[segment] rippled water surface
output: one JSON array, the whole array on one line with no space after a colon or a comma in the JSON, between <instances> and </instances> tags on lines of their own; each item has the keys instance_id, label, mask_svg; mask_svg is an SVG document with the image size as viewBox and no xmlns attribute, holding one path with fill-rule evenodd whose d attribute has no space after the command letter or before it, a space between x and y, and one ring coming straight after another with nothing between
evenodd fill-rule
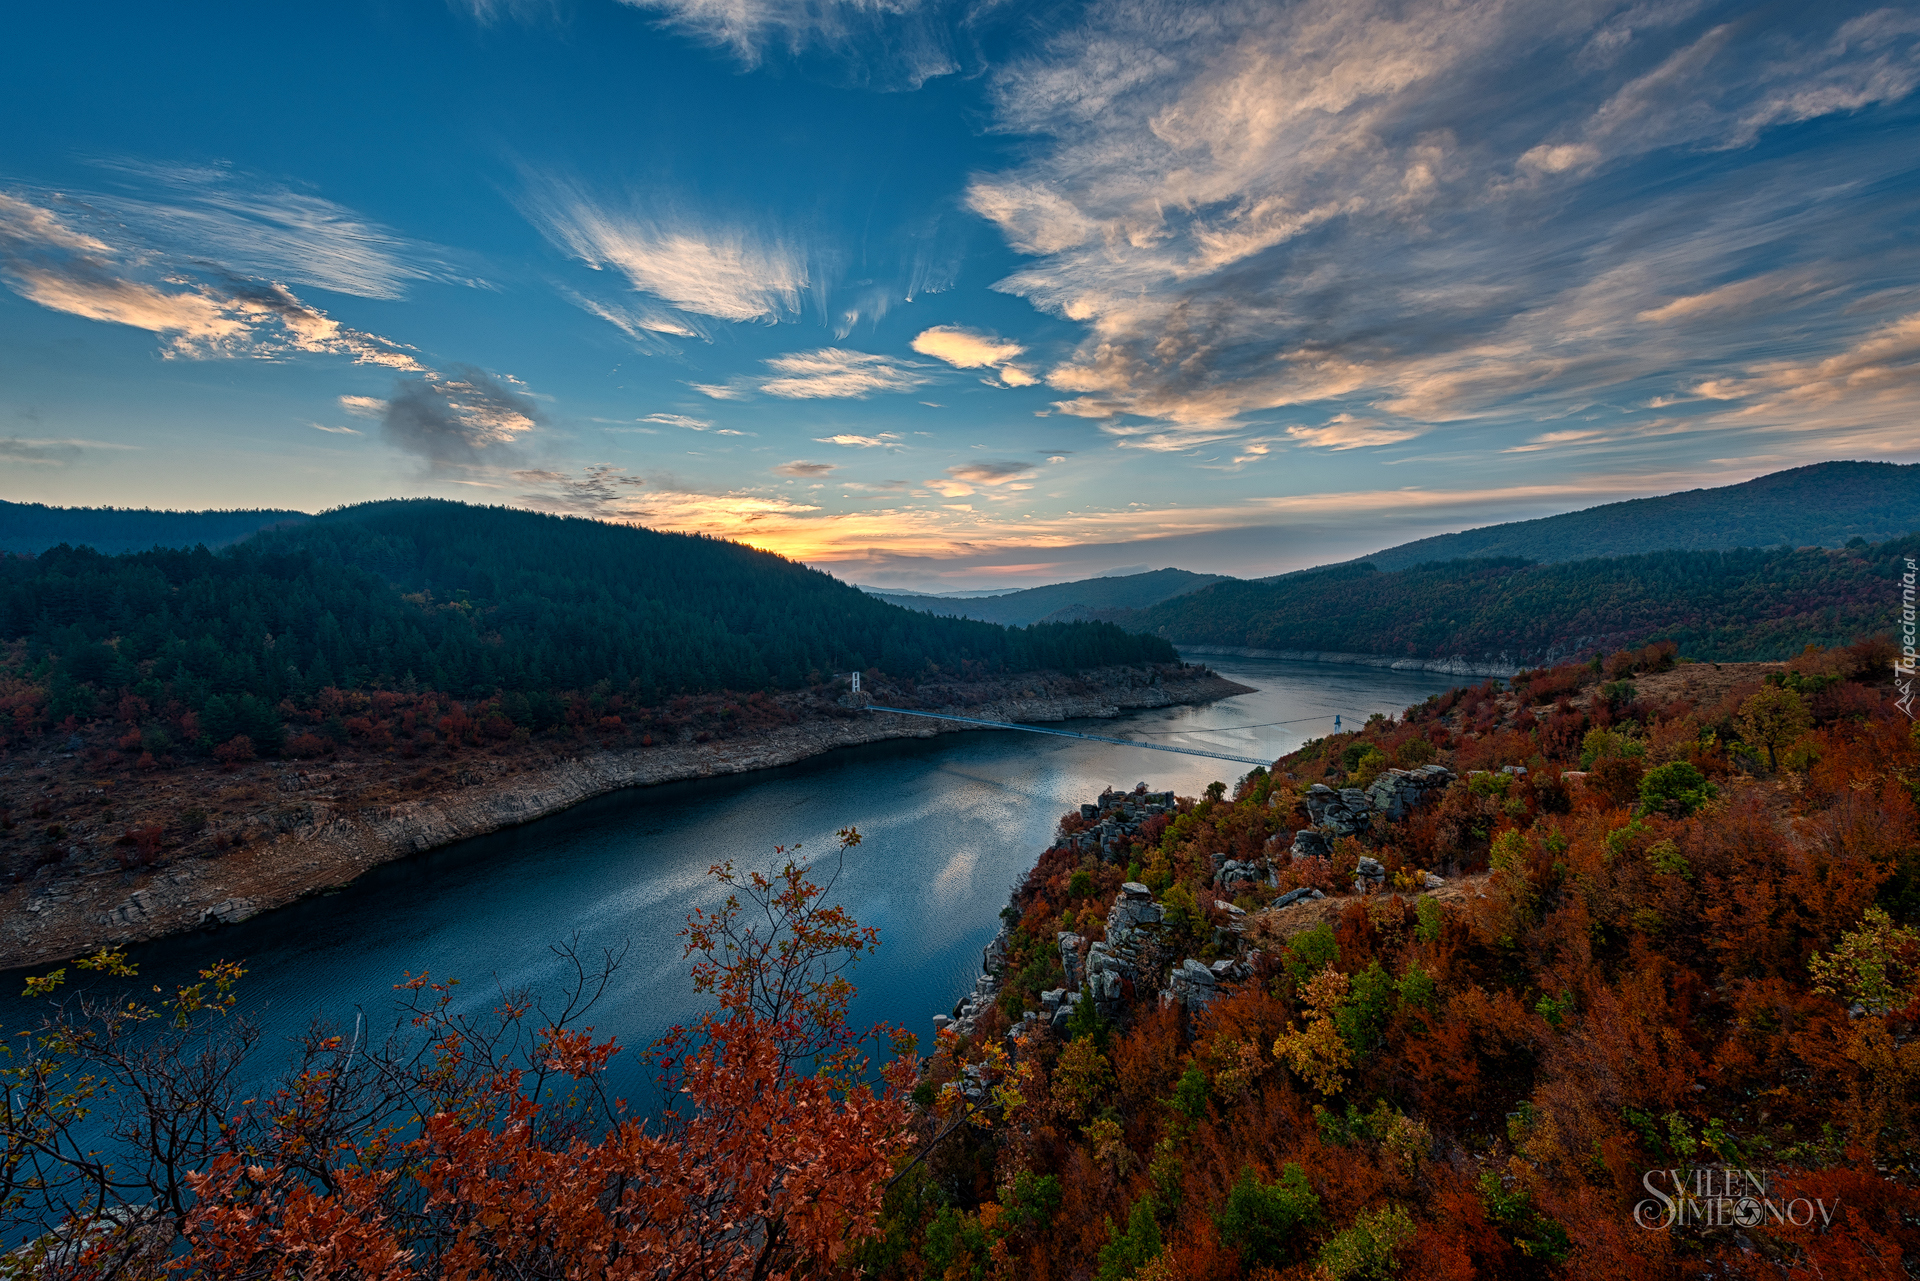
<instances>
[{"instance_id":1,"label":"rippled water surface","mask_svg":"<svg viewBox=\"0 0 1920 1281\"><path fill-rule=\"evenodd\" d=\"M804 852L829 853L836 829L855 824L866 839L848 860L835 894L861 922L880 928L883 947L857 970L857 1020L894 1022L921 1033L972 984L1010 886L1048 843L1060 814L1103 790L1143 781L1187 795L1217 778L1231 784L1248 766L1027 733L979 731L848 749L779 770L618 792L541 821L376 869L341 892L300 903L229 929L151 944L134 952L144 980L178 982L218 957L245 959L244 1003L266 1024L270 1047L319 1014L352 1025L357 1010L380 1013L406 971L461 978L464 1002L488 1001L501 987L552 990L563 976L550 945L575 938L589 950L630 945L625 964L591 1022L633 1047L701 1009L689 986L678 933L690 908L718 902L707 868L719 860L766 867L774 846L804 843ZM1269 660L1208 658L1217 671L1258 691L1202 707L1157 710L1069 725L1090 732L1271 759L1332 728L1332 715L1392 714L1456 682L1440 675ZM0 997L0 1024L17 1031L29 1011L13 974Z\"/></svg>"}]
</instances>

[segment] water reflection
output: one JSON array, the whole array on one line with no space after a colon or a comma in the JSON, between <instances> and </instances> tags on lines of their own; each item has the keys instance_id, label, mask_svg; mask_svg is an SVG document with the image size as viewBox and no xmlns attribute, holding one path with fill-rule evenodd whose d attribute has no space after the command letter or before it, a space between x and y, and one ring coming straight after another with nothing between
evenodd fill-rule
<instances>
[{"instance_id":1,"label":"water reflection","mask_svg":"<svg viewBox=\"0 0 1920 1281\"><path fill-rule=\"evenodd\" d=\"M293 1035L316 1013L351 1026L357 1010L378 1013L406 972L461 977L464 1006L491 1004L501 989L554 987L566 974L550 945L575 937L589 951L631 942L625 966L593 1021L634 1047L698 1013L677 934L691 908L721 902L706 869L719 860L765 866L773 846L802 842L806 853L830 852L837 828L857 824L866 840L850 857L836 895L861 922L880 928L883 948L857 970L856 1019L898 1023L920 1032L972 984L1008 890L1048 841L1060 815L1108 785L1127 787L1140 780L1194 795L1216 778L1230 783L1242 768L1229 763L1040 735L982 731L844 750L799 765L739 777L672 784L605 797L539 822L375 869L340 893L304 902L226 930L137 948L144 980L180 982L217 957L245 957L244 997L275 1040ZM1392 714L1454 682L1438 675L1246 659L1208 660L1223 674L1259 690L1205 707L1166 709L1072 727L1271 758L1331 729L1334 713L1358 720L1375 711ZM15 974L0 995L0 1023L17 1030L29 1014ZM616 1074L616 1089L639 1088L636 1054Z\"/></svg>"}]
</instances>

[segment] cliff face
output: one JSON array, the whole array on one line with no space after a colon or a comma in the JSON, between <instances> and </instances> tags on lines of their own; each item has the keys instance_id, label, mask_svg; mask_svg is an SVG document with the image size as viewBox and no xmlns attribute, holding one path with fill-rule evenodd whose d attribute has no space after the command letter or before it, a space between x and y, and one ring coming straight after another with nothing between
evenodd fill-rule
<instances>
[{"instance_id":1,"label":"cliff face","mask_svg":"<svg viewBox=\"0 0 1920 1281\"><path fill-rule=\"evenodd\" d=\"M350 882L371 866L541 818L617 789L758 770L792 763L841 747L970 729L922 718L867 713L852 717L815 715L739 739L611 749L577 748L467 758L401 781L417 767L384 761L259 764L240 776L176 770L112 795L115 805L138 804L139 786L177 803L181 796L240 798L211 828L239 836L217 853L205 840L159 868L120 872L107 857L70 870L59 865L0 895L0 969L59 961L104 944L120 945L238 920ZM1208 702L1248 690L1202 669L1154 673L1113 669L1063 683L1028 677L938 691L961 696L959 705L914 699L930 710L953 710L976 718L1033 723L1118 715L1124 710ZM24 781L57 786L63 766L44 761ZM69 767L83 789L85 767ZM395 796L404 787L421 788L421 795Z\"/></svg>"}]
</instances>

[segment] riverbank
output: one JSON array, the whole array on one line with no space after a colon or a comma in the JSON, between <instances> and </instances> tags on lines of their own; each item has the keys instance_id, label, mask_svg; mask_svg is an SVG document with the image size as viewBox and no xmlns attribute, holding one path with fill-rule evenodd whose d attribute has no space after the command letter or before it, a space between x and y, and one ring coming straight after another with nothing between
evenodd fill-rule
<instances>
[{"instance_id":1,"label":"riverbank","mask_svg":"<svg viewBox=\"0 0 1920 1281\"><path fill-rule=\"evenodd\" d=\"M7 843L64 852L0 894L0 969L57 962L104 944L121 945L239 920L345 885L373 866L538 819L615 790L785 766L842 747L893 739L926 738L967 728L923 719L853 711L813 692L781 697L794 721L706 741L604 745L584 736L562 743L535 741L402 761L345 752L326 760L254 763L231 773L201 762L154 771L99 772L82 751L17 752L0 769L0 805L34 825L16 823ZM1204 703L1250 691L1203 668L1165 667L1045 675L873 689L897 705L1016 722L1109 718L1128 710Z\"/></svg>"},{"instance_id":2,"label":"riverbank","mask_svg":"<svg viewBox=\"0 0 1920 1281\"><path fill-rule=\"evenodd\" d=\"M1442 659L1397 658L1385 655L1330 651L1300 651L1194 644L1180 644L1181 653L1202 656L1229 656L1374 667L1407 672L1430 672L1452 676L1509 679L1523 668L1516 665L1473 660L1457 657Z\"/></svg>"}]
</instances>

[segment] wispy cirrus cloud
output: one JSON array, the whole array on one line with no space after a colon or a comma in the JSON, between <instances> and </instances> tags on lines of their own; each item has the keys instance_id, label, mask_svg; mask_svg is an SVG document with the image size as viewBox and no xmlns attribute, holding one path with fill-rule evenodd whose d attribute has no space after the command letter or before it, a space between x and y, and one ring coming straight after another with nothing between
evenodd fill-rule
<instances>
[{"instance_id":1,"label":"wispy cirrus cloud","mask_svg":"<svg viewBox=\"0 0 1920 1281\"><path fill-rule=\"evenodd\" d=\"M633 290L651 295L681 312L732 322L773 322L797 315L810 284L806 251L787 237L747 227L605 202L566 181L530 178L523 206L528 216L555 246L595 270L612 270L624 276ZM693 325L642 312L643 319L613 319L630 314L623 308L601 316L629 331L670 332L676 322L686 334L701 336Z\"/></svg>"},{"instance_id":2,"label":"wispy cirrus cloud","mask_svg":"<svg viewBox=\"0 0 1920 1281\"><path fill-rule=\"evenodd\" d=\"M126 185L127 191L90 193L79 199L144 242L177 256L211 260L239 276L321 288L367 298L399 299L417 282L479 285L473 264L454 251L408 237L335 201L223 165L171 165L119 160L102 166Z\"/></svg>"},{"instance_id":3,"label":"wispy cirrus cloud","mask_svg":"<svg viewBox=\"0 0 1920 1281\"><path fill-rule=\"evenodd\" d=\"M897 447L902 438L898 433L883 432L873 436L843 433L825 437L814 438L817 443L828 443L844 447L867 448Z\"/></svg>"},{"instance_id":4,"label":"wispy cirrus cloud","mask_svg":"<svg viewBox=\"0 0 1920 1281\"><path fill-rule=\"evenodd\" d=\"M25 438L14 436L0 438L0 460L12 465L35 467L65 467L79 461L89 450L122 451L137 449L137 446L78 438Z\"/></svg>"},{"instance_id":5,"label":"wispy cirrus cloud","mask_svg":"<svg viewBox=\"0 0 1920 1281\"><path fill-rule=\"evenodd\" d=\"M960 70L948 6L933 0L621 0L626 4L658 15L662 23L712 47L724 49L744 68L755 68L770 57L811 55L826 60L845 79L877 88L917 88L929 79Z\"/></svg>"},{"instance_id":6,"label":"wispy cirrus cloud","mask_svg":"<svg viewBox=\"0 0 1920 1281\"><path fill-rule=\"evenodd\" d=\"M278 282L246 279L219 265L186 275L150 246L109 243L105 231L86 226L90 211L56 199L43 204L0 191L0 276L16 293L48 309L93 320L143 329L160 337L164 356L191 359L238 357L275 359L298 353L342 355L355 362L415 372L423 367L411 349L397 342L340 324Z\"/></svg>"},{"instance_id":7,"label":"wispy cirrus cloud","mask_svg":"<svg viewBox=\"0 0 1920 1281\"><path fill-rule=\"evenodd\" d=\"M663 339L667 336L712 341L704 328L682 313L655 307L641 306L637 307L604 302L564 288L560 292L582 310L607 322L628 336L638 350L651 355L671 354L678 349Z\"/></svg>"},{"instance_id":8,"label":"wispy cirrus cloud","mask_svg":"<svg viewBox=\"0 0 1920 1281\"><path fill-rule=\"evenodd\" d=\"M926 488L944 497L963 497L976 493L976 487L995 487L1004 485L1017 489L1026 487L1017 483L1037 469L1032 462L1013 460L980 460L948 467L942 477L924 482Z\"/></svg>"},{"instance_id":9,"label":"wispy cirrus cloud","mask_svg":"<svg viewBox=\"0 0 1920 1281\"><path fill-rule=\"evenodd\" d=\"M1842 4L1757 23L1744 6L1707 1L1630 11L1596 0L1549 6L1453 6L1442 1L1324 0L1234 7L1106 0L1077 28L997 73L994 99L1001 128L1046 139L1025 165L975 178L968 203L1032 261L997 286L1087 328L1081 348L1046 375L1064 413L1093 420L1124 444L1171 448L1241 433L1250 414L1312 404L1377 422L1375 438L1452 423L1527 425L1590 405L1644 403L1754 366L1784 327L1836 360L1897 313L1899 292L1920 285L1920 253L1889 230L1920 215L1920 192L1908 177L1912 96L1920 83L1920 16L1898 8ZM1801 122L1896 108L1886 131L1858 130L1815 149L1754 145ZM1293 434L1305 447L1355 448L1351 426ZM1763 401L1785 423L1798 409L1779 397Z\"/></svg>"},{"instance_id":10,"label":"wispy cirrus cloud","mask_svg":"<svg viewBox=\"0 0 1920 1281\"><path fill-rule=\"evenodd\" d=\"M1286 428L1286 434L1304 445L1337 451L1394 444L1412 439L1421 434L1416 430L1393 428L1343 413L1335 416L1319 426L1296 425Z\"/></svg>"},{"instance_id":11,"label":"wispy cirrus cloud","mask_svg":"<svg viewBox=\"0 0 1920 1281\"><path fill-rule=\"evenodd\" d=\"M838 348L823 348L766 359L763 363L769 372L765 375L737 378L726 384L692 384L694 390L718 400L741 400L758 393L789 399L865 398L875 394L911 391L931 381L919 365L884 356Z\"/></svg>"}]
</instances>

